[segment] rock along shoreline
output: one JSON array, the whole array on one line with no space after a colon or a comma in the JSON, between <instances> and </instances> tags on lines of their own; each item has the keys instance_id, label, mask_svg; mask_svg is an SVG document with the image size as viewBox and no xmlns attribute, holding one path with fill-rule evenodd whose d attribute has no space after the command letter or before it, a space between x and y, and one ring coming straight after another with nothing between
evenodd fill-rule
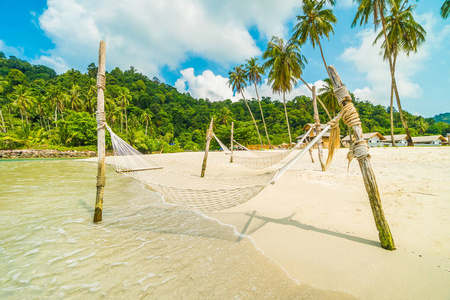
<instances>
[{"instance_id":1,"label":"rock along shoreline","mask_svg":"<svg viewBox=\"0 0 450 300\"><path fill-rule=\"evenodd\" d=\"M79 158L94 157L98 154L94 151L81 151L71 150L67 151L51 150L42 150L26 149L21 150L0 150L0 159L16 159L39 158Z\"/></svg>"}]
</instances>

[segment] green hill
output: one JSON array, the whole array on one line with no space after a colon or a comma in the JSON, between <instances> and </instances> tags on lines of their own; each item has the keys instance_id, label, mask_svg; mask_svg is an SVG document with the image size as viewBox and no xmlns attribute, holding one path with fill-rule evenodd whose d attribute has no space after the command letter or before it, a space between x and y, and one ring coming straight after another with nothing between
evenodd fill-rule
<instances>
[{"instance_id":1,"label":"green hill","mask_svg":"<svg viewBox=\"0 0 450 300\"><path fill-rule=\"evenodd\" d=\"M204 148L206 132L210 119L214 117L214 132L224 143L229 140L231 122L235 122L235 139L244 144L258 144L259 140L251 118L243 100L234 103L228 99L213 102L207 99L196 99L187 93L180 93L172 86L162 83L155 77L151 79L137 71L133 66L123 72L119 67L107 73L105 97L107 122L114 131L142 152L159 151L163 146L165 152L185 150L200 150ZM97 67L91 62L85 73L72 69L60 75L50 68L32 64L14 57L7 57L0 51L0 149L82 147L95 150L96 140L96 122L95 118L96 96L96 79ZM269 97L262 97L261 102L271 142L276 145L289 141L285 120L283 102ZM362 122L363 130L367 132L377 131L384 135L390 133L389 109L380 105L374 105L369 101L354 101ZM293 138L300 135L305 124L313 122L313 109L310 97L300 96L287 102L287 109ZM432 119L405 113L412 135L433 134L444 134L450 131L450 125ZM267 144L262 123L258 102L254 99L247 101L257 121L263 142ZM398 114L394 112L394 130L396 134L404 133ZM320 106L319 109L321 122L326 123L328 118ZM347 126L341 123L341 134L347 135ZM212 147L219 148L214 141Z\"/></svg>"},{"instance_id":2,"label":"green hill","mask_svg":"<svg viewBox=\"0 0 450 300\"><path fill-rule=\"evenodd\" d=\"M446 112L448 113L442 113L437 115L433 117L436 122L443 122L449 124L450 124L450 112Z\"/></svg>"}]
</instances>

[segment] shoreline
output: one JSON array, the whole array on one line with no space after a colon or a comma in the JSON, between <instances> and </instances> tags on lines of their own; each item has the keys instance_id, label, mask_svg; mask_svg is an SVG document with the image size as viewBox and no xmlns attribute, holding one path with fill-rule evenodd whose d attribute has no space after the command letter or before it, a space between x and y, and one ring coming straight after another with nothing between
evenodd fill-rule
<instances>
[{"instance_id":1,"label":"shoreline","mask_svg":"<svg viewBox=\"0 0 450 300\"><path fill-rule=\"evenodd\" d=\"M97 152L93 151L87 151L89 150L84 151L70 150L63 151L57 150L46 150L26 149L21 150L0 150L0 160L5 159L3 160L26 159L48 159L71 158L86 158L93 157L97 156Z\"/></svg>"}]
</instances>

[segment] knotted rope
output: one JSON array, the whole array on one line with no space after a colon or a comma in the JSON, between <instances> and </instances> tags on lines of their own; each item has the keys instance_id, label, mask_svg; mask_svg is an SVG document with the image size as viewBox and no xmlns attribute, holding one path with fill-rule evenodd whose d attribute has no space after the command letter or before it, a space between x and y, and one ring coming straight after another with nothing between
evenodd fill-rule
<instances>
[{"instance_id":1,"label":"knotted rope","mask_svg":"<svg viewBox=\"0 0 450 300\"><path fill-rule=\"evenodd\" d=\"M97 88L102 88L100 89L105 90L106 82L106 76L103 74L97 73Z\"/></svg>"},{"instance_id":2,"label":"knotted rope","mask_svg":"<svg viewBox=\"0 0 450 300\"><path fill-rule=\"evenodd\" d=\"M105 112L101 112L97 111L96 113L97 117L96 116L97 122L97 130L101 129L106 127L106 116Z\"/></svg>"},{"instance_id":3,"label":"knotted rope","mask_svg":"<svg viewBox=\"0 0 450 300\"><path fill-rule=\"evenodd\" d=\"M340 136L339 121L342 119L344 123L351 127L360 126L361 122L358 113L346 88L343 86L334 92L339 102L339 104L343 107L336 118L328 122L331 127L329 150L326 164L325 169L330 165L333 158L335 152L340 146ZM350 163L351 159L355 157L359 160L369 156L367 142L362 139L355 142L350 149L351 155L349 154L348 158Z\"/></svg>"}]
</instances>

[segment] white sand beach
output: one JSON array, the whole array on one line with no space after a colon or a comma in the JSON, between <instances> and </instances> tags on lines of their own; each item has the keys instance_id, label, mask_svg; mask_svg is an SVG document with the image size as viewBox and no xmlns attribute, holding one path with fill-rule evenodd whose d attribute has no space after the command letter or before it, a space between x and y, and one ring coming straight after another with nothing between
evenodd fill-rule
<instances>
[{"instance_id":1,"label":"white sand beach","mask_svg":"<svg viewBox=\"0 0 450 300\"><path fill-rule=\"evenodd\" d=\"M315 163L305 154L276 184L268 186L258 195L246 203L227 210L206 214L224 223L234 225L240 233L247 224L245 234L253 239L257 247L286 270L292 278L320 289L346 291L361 299L450 299L450 147L370 148L371 161L379 187L383 208L397 247L396 251L386 251L379 246L378 235L357 160L352 161L347 175L347 149L339 149L329 169L325 172L321 172L316 150L314 150ZM198 176L200 172L203 152L153 155L153 159L169 169ZM228 164L229 158L222 153L210 151L206 177L241 176L257 173L238 164Z\"/></svg>"}]
</instances>

